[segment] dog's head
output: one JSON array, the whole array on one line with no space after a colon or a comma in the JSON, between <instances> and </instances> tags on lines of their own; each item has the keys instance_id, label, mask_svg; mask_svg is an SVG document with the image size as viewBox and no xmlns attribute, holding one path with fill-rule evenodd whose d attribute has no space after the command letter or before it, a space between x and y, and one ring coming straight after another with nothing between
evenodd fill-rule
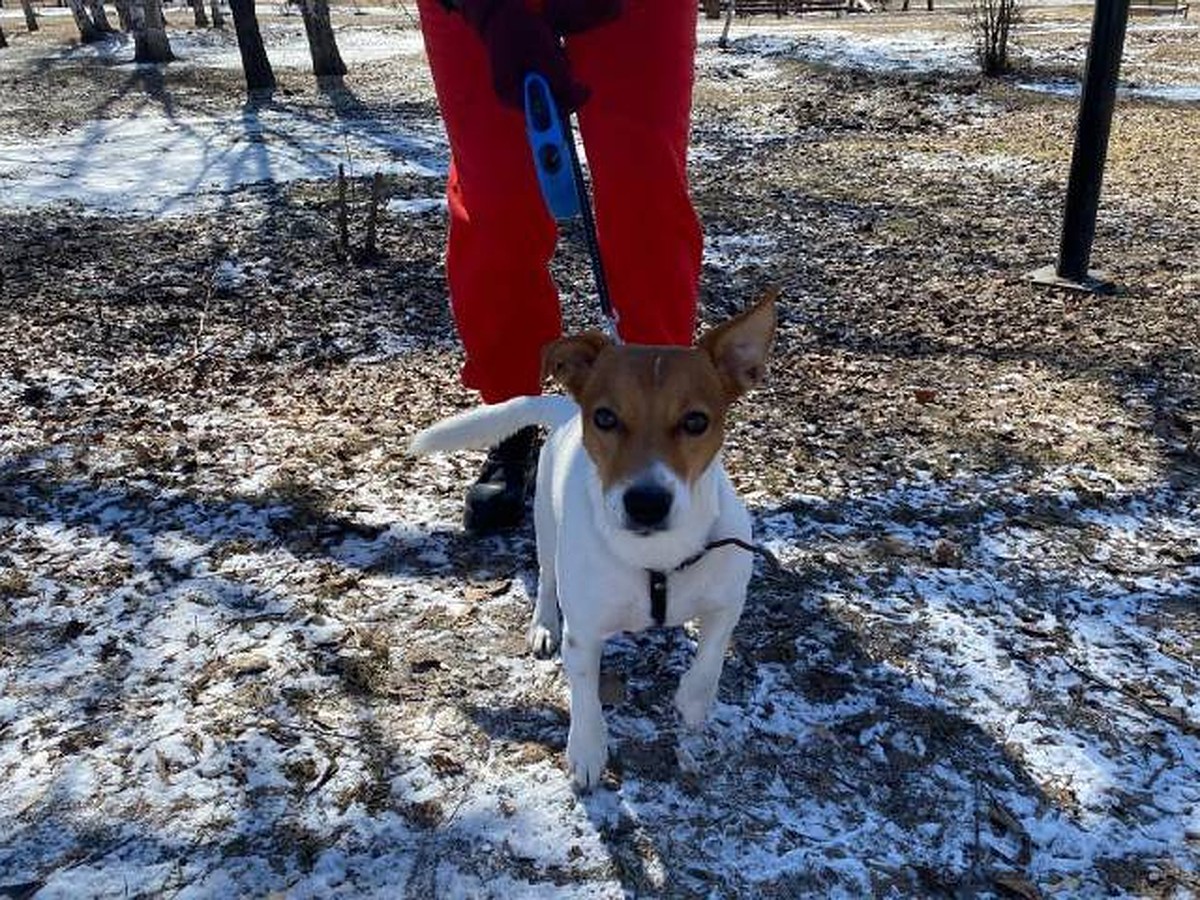
<instances>
[{"instance_id":1,"label":"dog's head","mask_svg":"<svg viewBox=\"0 0 1200 900\"><path fill-rule=\"evenodd\" d=\"M641 537L667 533L687 519L695 490L719 452L724 437L727 411L733 401L762 380L776 327L775 291L746 311L704 334L696 346L688 348L614 344L598 331L562 339L547 346L543 356L543 374L560 382L581 406L584 445L598 472L609 526Z\"/></svg>"}]
</instances>

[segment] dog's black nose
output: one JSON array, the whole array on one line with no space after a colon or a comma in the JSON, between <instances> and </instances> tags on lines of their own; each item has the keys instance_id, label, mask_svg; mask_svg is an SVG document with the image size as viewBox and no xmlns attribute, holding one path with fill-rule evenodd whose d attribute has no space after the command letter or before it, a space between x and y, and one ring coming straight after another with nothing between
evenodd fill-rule
<instances>
[{"instance_id":1,"label":"dog's black nose","mask_svg":"<svg viewBox=\"0 0 1200 900\"><path fill-rule=\"evenodd\" d=\"M628 520L634 525L650 529L661 528L668 515L672 504L672 494L664 488L650 484L631 486L624 494L623 502Z\"/></svg>"}]
</instances>

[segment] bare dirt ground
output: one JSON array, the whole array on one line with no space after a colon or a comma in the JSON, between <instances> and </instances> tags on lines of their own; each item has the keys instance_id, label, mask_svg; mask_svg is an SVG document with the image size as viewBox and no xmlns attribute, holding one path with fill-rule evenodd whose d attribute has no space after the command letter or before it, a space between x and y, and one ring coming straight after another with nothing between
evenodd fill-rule
<instances>
[{"instance_id":1,"label":"bare dirt ground","mask_svg":"<svg viewBox=\"0 0 1200 900\"><path fill-rule=\"evenodd\" d=\"M459 498L480 456L411 460L403 448L416 429L475 400L456 383L461 357L446 310L437 115L412 23L404 13L339 14L340 39L359 48L345 92L315 92L301 62L276 66L283 88L269 107L244 108L227 34L171 32L191 57L161 70L130 67L124 47L70 49L65 25L14 35L0 62L0 192L26 198L0 215L0 897L712 896L1189 897L1200 890L1200 106L1154 98L1157 88L1200 85L1200 28L1174 19L1135 19L1123 71L1127 88L1116 118L1094 258L1121 286L1113 297L1038 290L1024 276L1054 258L1074 115L1072 98L1021 86L1061 85L1082 60L1088 24L1076 11L1034 10L1019 75L991 83L973 76L959 13L739 22L726 52L701 28L693 149L694 196L707 233L702 319L717 322L772 282L783 286L782 326L769 384L739 407L727 464L785 572L760 571L728 659L713 722L696 735L677 726L669 699L693 647L685 630L616 639L604 661L614 768L603 791L575 796L562 769L567 693L557 662L530 658L522 640L534 579L531 532L474 542L458 530ZM378 259L349 261L336 252L336 189L328 165L388 171ZM187 131L153 177L184 192L163 201L142 163L83 173L96 147L133 148L126 123ZM589 280L574 234L555 263L572 323L590 325ZM191 172L207 153L276 178L213 186ZM29 148L63 171L57 204L37 204ZM296 18L267 17L268 46L283 56L302 33ZM353 179L353 236L361 241L367 182ZM154 202L123 209L132 191Z\"/></svg>"}]
</instances>

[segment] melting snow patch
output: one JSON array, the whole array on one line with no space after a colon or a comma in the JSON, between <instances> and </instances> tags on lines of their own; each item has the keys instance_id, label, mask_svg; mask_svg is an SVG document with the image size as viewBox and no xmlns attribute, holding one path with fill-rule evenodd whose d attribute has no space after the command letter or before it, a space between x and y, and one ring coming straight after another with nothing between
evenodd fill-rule
<instances>
[{"instance_id":1,"label":"melting snow patch","mask_svg":"<svg viewBox=\"0 0 1200 900\"><path fill-rule=\"evenodd\" d=\"M447 200L443 197L419 197L417 198L393 198L387 202L387 210L396 215L419 215L435 211L444 211L447 207Z\"/></svg>"},{"instance_id":2,"label":"melting snow patch","mask_svg":"<svg viewBox=\"0 0 1200 900\"><path fill-rule=\"evenodd\" d=\"M903 155L899 159L902 168L924 172L954 175L970 170L996 178L1026 178L1038 169L1038 163L1027 158L1002 153L968 155L953 151L931 152L914 151Z\"/></svg>"},{"instance_id":3,"label":"melting snow patch","mask_svg":"<svg viewBox=\"0 0 1200 900\"><path fill-rule=\"evenodd\" d=\"M732 42L738 51L767 56L787 57L839 67L891 72L959 72L974 71L976 64L973 48L966 34L954 36L924 31L899 32L885 36L873 36L833 30L820 30L793 37L755 35Z\"/></svg>"},{"instance_id":4,"label":"melting snow patch","mask_svg":"<svg viewBox=\"0 0 1200 900\"><path fill-rule=\"evenodd\" d=\"M338 119L306 109L274 106L260 109L248 107L238 116L187 119L150 116L129 119L99 120L52 139L0 145L0 182L9 206L35 207L58 202L75 202L97 210L149 214L183 214L201 205L224 202L224 195L242 186L334 177L341 162L354 172L406 173L421 177L440 177L445 171L445 146L433 125L422 130L374 119Z\"/></svg>"},{"instance_id":5,"label":"melting snow patch","mask_svg":"<svg viewBox=\"0 0 1200 900\"><path fill-rule=\"evenodd\" d=\"M1118 88L1118 95L1133 98L1183 103L1200 103L1200 85L1126 85ZM1017 83L1017 87L1023 90L1063 97L1078 97L1081 92L1081 83L1068 81L1048 81L1032 82L1025 81Z\"/></svg>"},{"instance_id":6,"label":"melting snow patch","mask_svg":"<svg viewBox=\"0 0 1200 900\"><path fill-rule=\"evenodd\" d=\"M762 254L773 245L774 240L771 236L762 234L734 235L706 234L704 240L703 263L719 268L736 269L761 262L766 258Z\"/></svg>"}]
</instances>

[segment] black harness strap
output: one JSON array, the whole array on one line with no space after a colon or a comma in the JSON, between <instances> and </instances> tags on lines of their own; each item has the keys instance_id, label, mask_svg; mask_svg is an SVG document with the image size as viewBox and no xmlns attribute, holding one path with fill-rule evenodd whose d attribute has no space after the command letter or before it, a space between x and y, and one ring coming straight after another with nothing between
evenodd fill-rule
<instances>
[{"instance_id":1,"label":"black harness strap","mask_svg":"<svg viewBox=\"0 0 1200 900\"><path fill-rule=\"evenodd\" d=\"M762 555L778 569L779 564L773 555L763 547L750 543L738 538L724 538L710 542L700 551L682 562L671 571L677 572L694 565L706 555L708 551L725 546L736 546L746 551ZM661 627L665 621L667 597L667 573L660 570L648 570L652 620Z\"/></svg>"},{"instance_id":2,"label":"black harness strap","mask_svg":"<svg viewBox=\"0 0 1200 900\"><path fill-rule=\"evenodd\" d=\"M651 603L651 614L655 624L661 626L665 623L667 592L667 574L658 570L649 570L649 588Z\"/></svg>"}]
</instances>

